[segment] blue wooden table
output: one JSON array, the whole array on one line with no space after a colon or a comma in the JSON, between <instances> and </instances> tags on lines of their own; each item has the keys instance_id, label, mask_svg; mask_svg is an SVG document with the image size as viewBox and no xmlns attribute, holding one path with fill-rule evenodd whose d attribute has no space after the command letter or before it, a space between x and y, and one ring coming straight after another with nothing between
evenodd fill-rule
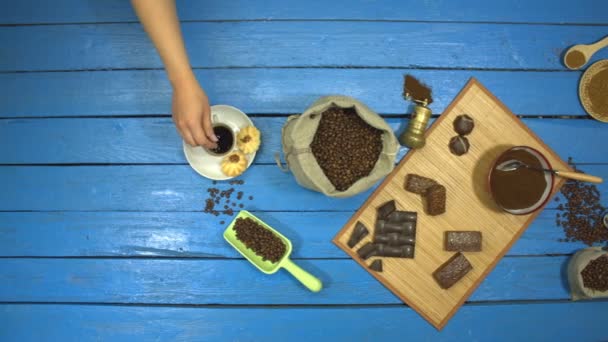
<instances>
[{"instance_id":1,"label":"blue wooden table","mask_svg":"<svg viewBox=\"0 0 608 342\"><path fill-rule=\"evenodd\" d=\"M401 97L402 74L410 73L429 83L437 93L432 112L441 113L469 78L477 77L563 158L572 156L582 170L608 178L607 126L588 118L576 97L581 72L568 70L561 64L562 51L574 44L594 41L608 34L608 4L605 0L425 1L245 1L179 1L178 6L191 61L213 104L231 104L249 113L265 138L254 166L243 177L242 191L255 197L245 207L293 239L295 260L325 281L324 291L313 295L283 271L269 277L258 272L223 241L221 221L202 212L210 181L199 177L187 164L170 117L170 88L159 59L126 1L62 0L0 1L0 341L74 340L382 340L607 340L608 301L570 302L564 271L570 255L585 245L559 242L564 232L555 225L555 201L550 204L443 330L438 332L329 241L370 193L347 199L330 199L298 187L292 176L274 166L273 153L280 150L280 129L288 114L300 113L318 96L340 93L358 98L383 115L396 131L406 123L406 104ZM599 185L603 197L608 196L608 184ZM608 58L608 51L601 51L593 60Z\"/></svg>"}]
</instances>

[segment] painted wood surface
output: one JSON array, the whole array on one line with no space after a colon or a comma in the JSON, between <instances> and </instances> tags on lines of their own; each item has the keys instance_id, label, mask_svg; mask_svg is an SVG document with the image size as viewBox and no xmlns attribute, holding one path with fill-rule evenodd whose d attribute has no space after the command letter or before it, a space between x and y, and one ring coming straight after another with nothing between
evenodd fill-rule
<instances>
[{"instance_id":1,"label":"painted wood surface","mask_svg":"<svg viewBox=\"0 0 608 342\"><path fill-rule=\"evenodd\" d=\"M170 118L72 118L67 119L12 119L0 120L0 164L50 164L85 163L187 163L183 154L181 140ZM524 123L538 135L564 159L574 155L576 163L608 163L608 156L602 148L589 148L589 146L602 146L608 139L608 132L602 123L590 120L534 119L523 119ZM286 117L258 117L251 118L262 133L263 143L255 159L255 164L275 164L274 153L282 151L279 132L286 121ZM408 122L407 118L388 117L387 121L391 128L399 134ZM401 159L409 149L405 147L401 147L397 159Z\"/></svg>"},{"instance_id":2,"label":"painted wood surface","mask_svg":"<svg viewBox=\"0 0 608 342\"><path fill-rule=\"evenodd\" d=\"M581 43L591 43L602 38L607 33L604 26L532 25L395 22L242 22L184 23L182 27L192 66L196 68L255 67L378 67L461 69L534 69L567 70L562 61L564 51L570 46ZM0 27L0 41L5 42L0 61L0 71L73 70L147 68L162 68L162 64L152 44L139 24L113 24L97 25L80 25ZM608 57L608 49L597 53L591 62Z\"/></svg>"},{"instance_id":3,"label":"painted wood surface","mask_svg":"<svg viewBox=\"0 0 608 342\"><path fill-rule=\"evenodd\" d=\"M411 309L400 306L378 307L254 307L217 308L213 307L145 307L131 306L7 304L0 306L0 318L5 323L0 330L0 338L4 340L27 341L51 340L72 341L106 340L117 341L150 340L166 341L265 340L341 340L348 341L371 340L399 340L403 338L438 341L604 341L606 302L556 303L484 305L466 305L442 332L438 332L424 321ZM36 322L36 329L32 328L31 322Z\"/></svg>"},{"instance_id":4,"label":"painted wood surface","mask_svg":"<svg viewBox=\"0 0 608 342\"><path fill-rule=\"evenodd\" d=\"M193 259L185 260L127 259L8 259L0 262L0 302L59 302L177 304L248 305L349 304L399 304L403 302L352 260L298 260L298 264L323 281L323 290L318 293L310 292L284 270L272 275L264 274L244 260ZM560 300L570 299L567 287L563 279L568 257L507 257L501 261L468 300L472 302L485 301Z\"/></svg>"},{"instance_id":5,"label":"painted wood surface","mask_svg":"<svg viewBox=\"0 0 608 342\"><path fill-rule=\"evenodd\" d=\"M220 224L221 220L211 219L209 215L201 212L0 212L0 257L94 257L98 256L119 257L239 258L238 253L219 238L228 223ZM337 259L349 257L332 244L328 243L354 212L254 212L254 214L270 224L292 240L294 247L292 255L296 259L327 258ZM555 210L544 210L506 255L510 256L571 254L586 246L581 243L570 243L560 242L564 237L563 230L555 224Z\"/></svg>"},{"instance_id":6,"label":"painted wood surface","mask_svg":"<svg viewBox=\"0 0 608 342\"><path fill-rule=\"evenodd\" d=\"M132 166L0 166L0 177L6 185L4 191L0 192L0 210L7 211L29 210L42 211L185 211L202 211L207 195L207 188L213 187L212 182L199 176L187 165L139 165ZM371 189L354 197L343 199L333 199L316 192L305 190L298 185L291 174L282 172L276 165L260 165L251 169L241 177L245 184L236 188L247 196L254 195L253 201L244 200L245 209L255 211L337 211L357 209L370 194ZM583 168L584 172L608 178L608 165L587 165ZM600 193L608 192L608 183L604 182L598 186ZM226 189L231 187L223 182L220 187ZM552 201L547 208L555 208L556 204Z\"/></svg>"},{"instance_id":7,"label":"painted wood surface","mask_svg":"<svg viewBox=\"0 0 608 342\"><path fill-rule=\"evenodd\" d=\"M460 21L502 22L521 23L582 23L586 24L605 23L604 11L605 3L601 0L580 0L575 7L570 1L562 0L553 1L549 4L543 0L504 0L488 2L481 0L466 0L457 2L446 0L423 2L412 0L402 0L362 1L354 5L352 1L342 0L327 2L322 0L294 1L266 0L263 6L257 6L246 0L230 1L214 0L210 1L180 0L177 3L180 16L183 21L201 20L292 20L296 19L347 20ZM137 20L128 2L120 0L95 1L63 0L51 2L32 0L23 0L15 3L7 2L0 3L0 23L7 24L107 22L132 22Z\"/></svg>"},{"instance_id":8,"label":"painted wood surface","mask_svg":"<svg viewBox=\"0 0 608 342\"><path fill-rule=\"evenodd\" d=\"M170 87L149 41L145 38L127 1L25 0L0 4L0 108L0 165L0 180L0 340L189 340L368 339L477 340L606 340L603 318L607 302L569 303L563 272L566 260L583 244L558 242L564 232L554 224L554 210L544 210L493 273L440 334L350 260L328 241L364 201L366 194L347 200L329 200L297 186L291 175L281 173L272 164L272 153L279 148L276 132L265 144L243 190L256 196L245 205L294 240L294 257L325 279L328 291L313 297L283 272L270 278L258 273L221 241L222 221L201 212L209 183L186 167L170 117ZM269 0L263 6L247 1L179 1L178 6L196 73L214 103L230 103L250 114L266 136L278 131L288 114L300 113L320 96L335 93L355 96L386 117L393 128L400 128L410 110L401 98L402 74L413 73L437 90L433 111L440 114L471 76L478 78L517 114L553 117L524 121L563 157L574 156L586 171L607 177L603 125L590 120L566 120L560 116L586 117L576 94L580 72L565 71L558 58L568 44L593 41L606 33L605 0L582 0L574 6L564 0L464 1L327 1L288 2ZM51 301L79 301L78 305L53 305ZM349 54L353 48L382 53ZM67 164L62 166L33 166L29 164ZM46 304L27 304L26 300L38 300Z\"/></svg>"},{"instance_id":9,"label":"painted wood surface","mask_svg":"<svg viewBox=\"0 0 608 342\"><path fill-rule=\"evenodd\" d=\"M249 114L280 114L301 113L320 97L330 94L341 94L356 97L378 113L391 115L411 112L402 97L403 74L409 73L427 82L435 91L434 96L435 102L430 106L434 113L441 113L471 77L475 77L487 87L516 114L527 115L568 115L587 116L578 99L578 83L580 72L546 72L446 70L380 69L289 69L231 69L197 70L196 75L206 89L212 104L231 104ZM171 88L162 70L126 70L121 71L67 72L13 73L0 73L0 117L93 116L118 115L153 115L170 113Z\"/></svg>"}]
</instances>

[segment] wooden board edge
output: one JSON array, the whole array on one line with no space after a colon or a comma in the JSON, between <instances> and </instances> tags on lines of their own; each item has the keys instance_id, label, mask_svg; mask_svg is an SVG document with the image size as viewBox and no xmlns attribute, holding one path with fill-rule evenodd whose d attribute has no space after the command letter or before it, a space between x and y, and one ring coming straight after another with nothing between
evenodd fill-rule
<instances>
[{"instance_id":1,"label":"wooden board edge","mask_svg":"<svg viewBox=\"0 0 608 342\"><path fill-rule=\"evenodd\" d=\"M402 159L392 172L358 209L337 234L333 237L332 242L344 251L359 264L369 273L419 314L438 330L442 330L449 321L495 267L513 245L527 229L534 220L563 186L565 180L561 179L557 182L548 201L534 213L527 220L500 252L492 262L465 293L460 300L442 321L438 322L434 321L406 299L391 285L379 274L370 270L364 262L360 260L353 250L339 242L339 239L354 222L359 219L362 213L362 209L366 208L393 178L399 172L397 172L413 153L409 153ZM547 145L516 116L508 107L486 88L476 79L473 76L445 110L444 113L449 112L472 87L476 86L499 105L505 112L512 116L512 119L534 139L550 153L554 158L563 162L562 158L558 155ZM427 131L424 136L428 136L438 124L442 121L445 116L441 115ZM569 171L573 169L566 163L565 163Z\"/></svg>"}]
</instances>

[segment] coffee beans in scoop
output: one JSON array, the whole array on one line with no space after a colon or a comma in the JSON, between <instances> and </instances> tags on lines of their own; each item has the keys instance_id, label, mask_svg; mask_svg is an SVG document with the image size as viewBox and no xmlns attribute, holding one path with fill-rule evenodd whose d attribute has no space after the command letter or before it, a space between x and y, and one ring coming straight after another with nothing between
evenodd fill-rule
<instances>
[{"instance_id":1,"label":"coffee beans in scoop","mask_svg":"<svg viewBox=\"0 0 608 342\"><path fill-rule=\"evenodd\" d=\"M582 270L581 274L583 281L584 286L590 289L602 292L608 291L608 255L602 255L594 260L590 261L588 265Z\"/></svg>"},{"instance_id":2,"label":"coffee beans in scoop","mask_svg":"<svg viewBox=\"0 0 608 342\"><path fill-rule=\"evenodd\" d=\"M358 116L354 108L342 108L334 106L322 113L318 128L310 147L319 165L329 180L338 191L345 191L359 179L368 176L374 167L382 150L382 141L381 137L382 131L371 126Z\"/></svg>"},{"instance_id":3,"label":"coffee beans in scoop","mask_svg":"<svg viewBox=\"0 0 608 342\"><path fill-rule=\"evenodd\" d=\"M282 240L272 232L260 225L250 218L237 218L233 228L235 230L237 239L242 242L257 255L263 258L264 261L268 260L274 263L278 262L286 253L286 247Z\"/></svg>"}]
</instances>

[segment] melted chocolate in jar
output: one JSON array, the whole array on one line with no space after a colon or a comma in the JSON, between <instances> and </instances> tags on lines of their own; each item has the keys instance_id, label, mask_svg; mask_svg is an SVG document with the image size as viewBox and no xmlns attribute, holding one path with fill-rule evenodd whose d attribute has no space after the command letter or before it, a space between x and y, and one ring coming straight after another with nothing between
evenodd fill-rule
<instances>
[{"instance_id":1,"label":"melted chocolate in jar","mask_svg":"<svg viewBox=\"0 0 608 342\"><path fill-rule=\"evenodd\" d=\"M542 196L547 185L544 173L540 171L530 169L525 167L521 167L513 171L500 171L493 168L491 178L492 180L490 185L493 191L494 197L498 204L507 209L515 210L528 208L537 203ZM541 163L536 157L526 150L514 150L505 154L498 160L497 165L509 160L518 160L532 167L542 167Z\"/></svg>"}]
</instances>

